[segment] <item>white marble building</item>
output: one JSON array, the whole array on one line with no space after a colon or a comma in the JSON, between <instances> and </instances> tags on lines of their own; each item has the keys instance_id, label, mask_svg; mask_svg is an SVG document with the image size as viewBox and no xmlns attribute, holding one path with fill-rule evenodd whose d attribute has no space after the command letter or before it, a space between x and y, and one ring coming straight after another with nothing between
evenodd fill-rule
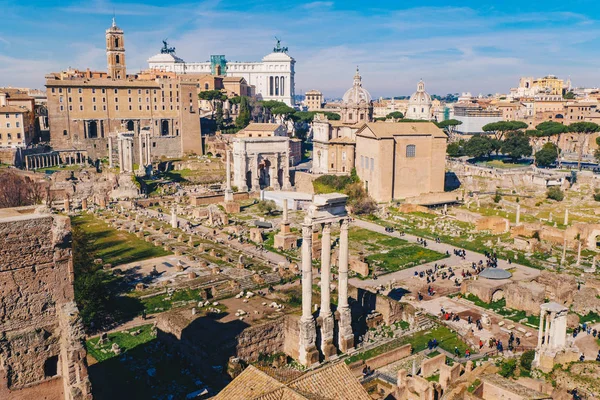
<instances>
[{"instance_id":1,"label":"white marble building","mask_svg":"<svg viewBox=\"0 0 600 400\"><path fill-rule=\"evenodd\" d=\"M227 61L224 55L212 55L210 61L204 62L187 62L176 56L174 48L168 48L166 43L160 53L151 57L148 61L150 69L154 69L182 74L191 73L201 73L234 77L243 77L249 85L255 86L257 97L263 100L274 100L281 101L290 106L294 106L295 82L295 60L287 54L287 47L281 47L279 41L271 53L267 55L259 62L247 62Z\"/></svg>"},{"instance_id":2,"label":"white marble building","mask_svg":"<svg viewBox=\"0 0 600 400\"><path fill-rule=\"evenodd\" d=\"M405 118L409 119L432 120L432 103L431 96L425 91L424 86L424 82L420 80L417 87L417 91L412 94L408 103L407 109L406 113Z\"/></svg>"}]
</instances>

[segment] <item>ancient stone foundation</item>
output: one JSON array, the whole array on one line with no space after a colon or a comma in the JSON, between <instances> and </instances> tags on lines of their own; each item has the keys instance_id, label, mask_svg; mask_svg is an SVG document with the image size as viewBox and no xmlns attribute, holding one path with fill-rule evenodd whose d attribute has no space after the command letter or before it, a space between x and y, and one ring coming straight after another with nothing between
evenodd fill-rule
<instances>
[{"instance_id":1,"label":"ancient stone foundation","mask_svg":"<svg viewBox=\"0 0 600 400\"><path fill-rule=\"evenodd\" d=\"M91 399L91 388L87 373L86 355L83 330L74 301L70 222L68 218L34 213L34 208L0 209L0 399L7 400L35 399L58 400L76 400Z\"/></svg>"}]
</instances>

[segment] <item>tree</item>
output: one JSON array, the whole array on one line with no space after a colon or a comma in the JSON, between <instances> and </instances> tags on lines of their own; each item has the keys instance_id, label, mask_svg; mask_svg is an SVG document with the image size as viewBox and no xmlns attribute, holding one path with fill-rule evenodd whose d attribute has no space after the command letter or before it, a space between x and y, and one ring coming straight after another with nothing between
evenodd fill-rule
<instances>
[{"instance_id":1,"label":"tree","mask_svg":"<svg viewBox=\"0 0 600 400\"><path fill-rule=\"evenodd\" d=\"M447 145L447 154L451 157L460 157L466 154L464 152L464 147L465 141L461 140L456 142L452 142Z\"/></svg>"},{"instance_id":2,"label":"tree","mask_svg":"<svg viewBox=\"0 0 600 400\"><path fill-rule=\"evenodd\" d=\"M492 142L490 138L486 136L476 135L468 140L465 144L464 149L465 154L471 157L480 158L485 156L489 156L493 150Z\"/></svg>"},{"instance_id":3,"label":"tree","mask_svg":"<svg viewBox=\"0 0 600 400\"><path fill-rule=\"evenodd\" d=\"M36 182L26 176L21 176L14 172L10 171L8 172L0 173L0 208L27 206L27 205L40 204L42 201L46 191L44 187L46 184L43 182Z\"/></svg>"},{"instance_id":4,"label":"tree","mask_svg":"<svg viewBox=\"0 0 600 400\"><path fill-rule=\"evenodd\" d=\"M568 91L570 92L566 92L563 96L564 99L570 100L575 99L575 93L574 95L573 91Z\"/></svg>"},{"instance_id":5,"label":"tree","mask_svg":"<svg viewBox=\"0 0 600 400\"><path fill-rule=\"evenodd\" d=\"M562 134L567 132L568 130L567 126L557 122L553 121L546 121L541 123L536 126L536 130L541 131L543 135L547 137L556 136L556 141L557 157L560 167L560 159L558 159L559 153L560 140Z\"/></svg>"},{"instance_id":6,"label":"tree","mask_svg":"<svg viewBox=\"0 0 600 400\"><path fill-rule=\"evenodd\" d=\"M558 187L551 187L547 192L547 198L552 199L558 201L562 201L564 198L564 192Z\"/></svg>"},{"instance_id":7,"label":"tree","mask_svg":"<svg viewBox=\"0 0 600 400\"><path fill-rule=\"evenodd\" d=\"M506 359L502 361L501 362L499 366L500 367L498 373L500 375L504 377L504 378L508 378L513 376L516 369L517 364L517 360L513 358L511 359Z\"/></svg>"},{"instance_id":8,"label":"tree","mask_svg":"<svg viewBox=\"0 0 600 400\"><path fill-rule=\"evenodd\" d=\"M488 124L487 124L482 127L483 132L492 132L497 140L501 140L506 132L516 131L524 129L527 129L528 125L526 123L519 121L500 121Z\"/></svg>"},{"instance_id":9,"label":"tree","mask_svg":"<svg viewBox=\"0 0 600 400\"><path fill-rule=\"evenodd\" d=\"M542 149L535 154L535 164L539 167L548 167L554 163L558 159L559 150L555 144L550 142L548 142L543 145Z\"/></svg>"},{"instance_id":10,"label":"tree","mask_svg":"<svg viewBox=\"0 0 600 400\"><path fill-rule=\"evenodd\" d=\"M392 112L386 115L386 119L391 119L395 120L404 118L404 114L402 112L396 111L394 112Z\"/></svg>"},{"instance_id":11,"label":"tree","mask_svg":"<svg viewBox=\"0 0 600 400\"><path fill-rule=\"evenodd\" d=\"M228 97L219 90L206 90L208 91L203 91L198 94L198 96L201 100L205 100L211 102L212 116L214 119L214 113L216 109L219 104L221 105L221 113L222 111L222 104Z\"/></svg>"},{"instance_id":12,"label":"tree","mask_svg":"<svg viewBox=\"0 0 600 400\"><path fill-rule=\"evenodd\" d=\"M509 156L515 162L520 158L526 156L530 156L532 153L532 147L529 142L529 138L527 137L525 133L518 131L508 132L506 139L502 143L501 149L503 153Z\"/></svg>"},{"instance_id":13,"label":"tree","mask_svg":"<svg viewBox=\"0 0 600 400\"><path fill-rule=\"evenodd\" d=\"M534 362L535 354L535 350L529 350L524 352L521 356L520 362L521 368L522 368L527 371L531 371L533 360Z\"/></svg>"},{"instance_id":14,"label":"tree","mask_svg":"<svg viewBox=\"0 0 600 400\"><path fill-rule=\"evenodd\" d=\"M599 164L600 162L600 137L597 137L596 139L596 143L598 147L595 151L594 153L594 157Z\"/></svg>"},{"instance_id":15,"label":"tree","mask_svg":"<svg viewBox=\"0 0 600 400\"><path fill-rule=\"evenodd\" d=\"M444 130L449 137L452 137L457 126L462 124L462 121L461 121L454 119L448 119L450 120L446 120L439 122L435 124L440 128Z\"/></svg>"},{"instance_id":16,"label":"tree","mask_svg":"<svg viewBox=\"0 0 600 400\"><path fill-rule=\"evenodd\" d=\"M568 125L569 132L577 133L579 137L578 164L578 170L581 170L581 161L583 153L584 144L589 141L590 134L600 131L600 127L598 124L590 122L585 122L581 121L583 122L578 122Z\"/></svg>"},{"instance_id":17,"label":"tree","mask_svg":"<svg viewBox=\"0 0 600 400\"><path fill-rule=\"evenodd\" d=\"M216 107L215 114L214 112L214 117L217 129L217 130L221 130L224 128L225 124L223 110L223 106L222 102L217 102Z\"/></svg>"},{"instance_id":18,"label":"tree","mask_svg":"<svg viewBox=\"0 0 600 400\"><path fill-rule=\"evenodd\" d=\"M325 112L323 113L328 119L328 120L332 121L336 121L341 119L341 117L339 114L332 112Z\"/></svg>"},{"instance_id":19,"label":"tree","mask_svg":"<svg viewBox=\"0 0 600 400\"><path fill-rule=\"evenodd\" d=\"M251 117L251 110L248 102L248 98L245 96L241 96L239 106L239 110L238 115L236 119L235 124L237 128L242 129L246 127L250 123Z\"/></svg>"},{"instance_id":20,"label":"tree","mask_svg":"<svg viewBox=\"0 0 600 400\"><path fill-rule=\"evenodd\" d=\"M273 211L277 209L275 202L271 200L267 200L265 201L260 201L258 204L258 210L263 213L267 215L272 215Z\"/></svg>"}]
</instances>

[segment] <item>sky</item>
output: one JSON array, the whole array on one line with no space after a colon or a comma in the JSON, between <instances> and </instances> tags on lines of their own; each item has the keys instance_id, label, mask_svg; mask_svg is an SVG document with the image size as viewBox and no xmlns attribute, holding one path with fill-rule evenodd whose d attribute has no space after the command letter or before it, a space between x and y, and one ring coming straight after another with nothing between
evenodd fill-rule
<instances>
[{"instance_id":1,"label":"sky","mask_svg":"<svg viewBox=\"0 0 600 400\"><path fill-rule=\"evenodd\" d=\"M230 61L258 61L271 51L278 36L296 62L296 94L317 88L328 97L341 96L351 85L356 66L360 67L364 87L375 97L409 95L416 90L418 80L423 79L429 93L442 95L469 91L474 94L505 93L517 85L520 76L544 76L550 74L571 79L575 86L600 87L600 7L595 0L499 1L480 0L411 2L383 0L374 1L354 0L310 1L281 0L127 1L89 0L85 1L19 0L0 0L3 22L0 26L0 86L44 88L44 74L69 68L106 70L104 34L115 14L117 25L124 30L128 73L134 73L147 67L147 59L159 51L166 37L178 56L189 62L207 61L211 54L224 54Z\"/></svg>"}]
</instances>

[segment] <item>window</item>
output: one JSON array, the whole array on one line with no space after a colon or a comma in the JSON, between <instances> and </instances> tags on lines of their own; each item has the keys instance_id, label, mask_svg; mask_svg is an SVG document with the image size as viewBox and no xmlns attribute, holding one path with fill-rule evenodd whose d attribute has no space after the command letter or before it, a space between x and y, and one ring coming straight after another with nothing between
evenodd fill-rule
<instances>
[{"instance_id":1,"label":"window","mask_svg":"<svg viewBox=\"0 0 600 400\"><path fill-rule=\"evenodd\" d=\"M68 97L68 102L72 102L72 98L70 97Z\"/></svg>"},{"instance_id":2,"label":"window","mask_svg":"<svg viewBox=\"0 0 600 400\"><path fill-rule=\"evenodd\" d=\"M416 146L414 145L407 145L406 150L406 157L407 157L411 158L416 156Z\"/></svg>"},{"instance_id":3,"label":"window","mask_svg":"<svg viewBox=\"0 0 600 400\"><path fill-rule=\"evenodd\" d=\"M62 93L63 90L61 89L63 88L59 88L59 93Z\"/></svg>"},{"instance_id":4,"label":"window","mask_svg":"<svg viewBox=\"0 0 600 400\"><path fill-rule=\"evenodd\" d=\"M71 88L68 88L67 91L69 93L71 93Z\"/></svg>"},{"instance_id":5,"label":"window","mask_svg":"<svg viewBox=\"0 0 600 400\"><path fill-rule=\"evenodd\" d=\"M63 98L61 95L59 98L59 102L62 103L63 102Z\"/></svg>"},{"instance_id":6,"label":"window","mask_svg":"<svg viewBox=\"0 0 600 400\"><path fill-rule=\"evenodd\" d=\"M73 109L72 105L69 105L69 111L72 111Z\"/></svg>"},{"instance_id":7,"label":"window","mask_svg":"<svg viewBox=\"0 0 600 400\"><path fill-rule=\"evenodd\" d=\"M81 106L79 107L80 111L83 111L83 105L79 105Z\"/></svg>"},{"instance_id":8,"label":"window","mask_svg":"<svg viewBox=\"0 0 600 400\"><path fill-rule=\"evenodd\" d=\"M118 89L114 89L114 93L117 94L118 94Z\"/></svg>"},{"instance_id":9,"label":"window","mask_svg":"<svg viewBox=\"0 0 600 400\"><path fill-rule=\"evenodd\" d=\"M64 111L64 107L62 104L60 107L60 111Z\"/></svg>"},{"instance_id":10,"label":"window","mask_svg":"<svg viewBox=\"0 0 600 400\"><path fill-rule=\"evenodd\" d=\"M119 109L118 105L115 105L115 110L118 111Z\"/></svg>"},{"instance_id":11,"label":"window","mask_svg":"<svg viewBox=\"0 0 600 400\"><path fill-rule=\"evenodd\" d=\"M96 99L94 96L92 99L93 103L97 102L96 101Z\"/></svg>"},{"instance_id":12,"label":"window","mask_svg":"<svg viewBox=\"0 0 600 400\"><path fill-rule=\"evenodd\" d=\"M96 105L93 105L93 111L96 111L97 109Z\"/></svg>"},{"instance_id":13,"label":"window","mask_svg":"<svg viewBox=\"0 0 600 400\"><path fill-rule=\"evenodd\" d=\"M8 133L7 135L7 139L10 140L12 140L12 134Z\"/></svg>"},{"instance_id":14,"label":"window","mask_svg":"<svg viewBox=\"0 0 600 400\"><path fill-rule=\"evenodd\" d=\"M130 103L132 102L132 98L130 96L128 99L129 104Z\"/></svg>"},{"instance_id":15,"label":"window","mask_svg":"<svg viewBox=\"0 0 600 400\"><path fill-rule=\"evenodd\" d=\"M7 122L6 125L7 128L11 128L11 126L10 122Z\"/></svg>"},{"instance_id":16,"label":"window","mask_svg":"<svg viewBox=\"0 0 600 400\"><path fill-rule=\"evenodd\" d=\"M102 91L103 95L105 93L105 89L103 87Z\"/></svg>"},{"instance_id":17,"label":"window","mask_svg":"<svg viewBox=\"0 0 600 400\"><path fill-rule=\"evenodd\" d=\"M115 97L115 102L118 102L118 97Z\"/></svg>"},{"instance_id":18,"label":"window","mask_svg":"<svg viewBox=\"0 0 600 400\"><path fill-rule=\"evenodd\" d=\"M128 93L130 96L131 92L131 89L128 89Z\"/></svg>"},{"instance_id":19,"label":"window","mask_svg":"<svg viewBox=\"0 0 600 400\"><path fill-rule=\"evenodd\" d=\"M96 91L96 89L94 88L92 88L92 93L95 93Z\"/></svg>"},{"instance_id":20,"label":"window","mask_svg":"<svg viewBox=\"0 0 600 400\"><path fill-rule=\"evenodd\" d=\"M21 139L21 134L19 133L17 133L17 139Z\"/></svg>"},{"instance_id":21,"label":"window","mask_svg":"<svg viewBox=\"0 0 600 400\"><path fill-rule=\"evenodd\" d=\"M103 111L106 111L106 105L103 105Z\"/></svg>"},{"instance_id":22,"label":"window","mask_svg":"<svg viewBox=\"0 0 600 400\"><path fill-rule=\"evenodd\" d=\"M374 158L370 158L370 168L372 172L374 169Z\"/></svg>"},{"instance_id":23,"label":"window","mask_svg":"<svg viewBox=\"0 0 600 400\"><path fill-rule=\"evenodd\" d=\"M118 55L117 54L115 58L116 64L120 64L120 56Z\"/></svg>"},{"instance_id":24,"label":"window","mask_svg":"<svg viewBox=\"0 0 600 400\"><path fill-rule=\"evenodd\" d=\"M81 95L82 91L82 88L79 88L78 90L78 94L79 92Z\"/></svg>"},{"instance_id":25,"label":"window","mask_svg":"<svg viewBox=\"0 0 600 400\"><path fill-rule=\"evenodd\" d=\"M55 93L55 88L52 88L51 91L53 93Z\"/></svg>"},{"instance_id":26,"label":"window","mask_svg":"<svg viewBox=\"0 0 600 400\"><path fill-rule=\"evenodd\" d=\"M79 97L79 102L83 102L83 98L81 97Z\"/></svg>"},{"instance_id":27,"label":"window","mask_svg":"<svg viewBox=\"0 0 600 400\"><path fill-rule=\"evenodd\" d=\"M20 127L20 123L18 120L16 123L16 127L19 128Z\"/></svg>"}]
</instances>

